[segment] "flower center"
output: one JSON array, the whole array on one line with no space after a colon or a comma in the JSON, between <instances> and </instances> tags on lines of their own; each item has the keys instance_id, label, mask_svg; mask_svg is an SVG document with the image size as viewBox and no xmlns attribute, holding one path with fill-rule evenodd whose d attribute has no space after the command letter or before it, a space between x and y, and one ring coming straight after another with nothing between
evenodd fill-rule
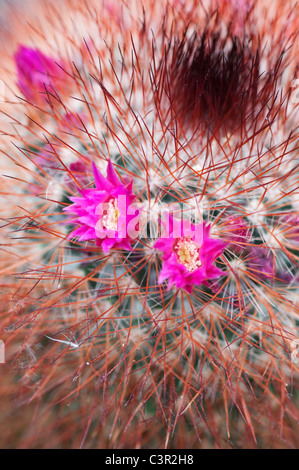
<instances>
[{"instance_id":1,"label":"flower center","mask_svg":"<svg viewBox=\"0 0 299 470\"><path fill-rule=\"evenodd\" d=\"M112 199L110 199L108 203L107 209L106 209L102 218L102 224L105 229L110 230L117 231L117 224L120 213L120 212L118 208L118 203L116 198Z\"/></svg>"},{"instance_id":2,"label":"flower center","mask_svg":"<svg viewBox=\"0 0 299 470\"><path fill-rule=\"evenodd\" d=\"M175 245L174 250L177 256L177 261L185 266L189 272L193 272L202 265L199 255L199 246L189 238L180 238Z\"/></svg>"}]
</instances>

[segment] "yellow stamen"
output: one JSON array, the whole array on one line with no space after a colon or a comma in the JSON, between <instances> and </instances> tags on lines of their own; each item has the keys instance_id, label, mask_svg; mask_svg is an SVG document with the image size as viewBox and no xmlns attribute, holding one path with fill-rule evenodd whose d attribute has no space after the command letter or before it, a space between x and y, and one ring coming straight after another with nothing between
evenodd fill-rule
<instances>
[{"instance_id":1,"label":"yellow stamen","mask_svg":"<svg viewBox=\"0 0 299 470\"><path fill-rule=\"evenodd\" d=\"M104 228L105 226L105 229L110 230L117 231L117 225L118 219L120 215L120 210L119 212L118 205L116 197L115 199L111 199L108 203L108 208L106 213L102 218L102 223Z\"/></svg>"},{"instance_id":2,"label":"yellow stamen","mask_svg":"<svg viewBox=\"0 0 299 470\"><path fill-rule=\"evenodd\" d=\"M193 272L202 265L199 255L199 246L195 243L189 238L180 238L174 248L175 253L176 251L178 261L186 267L188 271Z\"/></svg>"}]
</instances>

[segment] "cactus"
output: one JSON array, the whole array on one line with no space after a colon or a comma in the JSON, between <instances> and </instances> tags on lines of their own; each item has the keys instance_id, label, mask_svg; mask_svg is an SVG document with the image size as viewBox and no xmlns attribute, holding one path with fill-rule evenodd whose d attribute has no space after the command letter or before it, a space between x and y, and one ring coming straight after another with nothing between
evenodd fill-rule
<instances>
[{"instance_id":1,"label":"cactus","mask_svg":"<svg viewBox=\"0 0 299 470\"><path fill-rule=\"evenodd\" d=\"M297 20L292 2L277 2L277 10L266 11L262 0L251 2L208 1L205 9L200 2L183 0L102 2L63 1L59 12L50 0L40 4L32 0L26 12L15 6L9 7L11 25L20 25L14 38L4 31L3 82L7 91L1 120L4 174L1 178L2 215L1 272L1 334L6 350L3 378L4 425L0 425L2 447L134 448L200 448L295 447L298 443L298 256L299 230L298 207L298 103L296 97ZM14 423L10 430L2 428L9 419ZM273 36L266 34L270 23Z\"/></svg>"}]
</instances>

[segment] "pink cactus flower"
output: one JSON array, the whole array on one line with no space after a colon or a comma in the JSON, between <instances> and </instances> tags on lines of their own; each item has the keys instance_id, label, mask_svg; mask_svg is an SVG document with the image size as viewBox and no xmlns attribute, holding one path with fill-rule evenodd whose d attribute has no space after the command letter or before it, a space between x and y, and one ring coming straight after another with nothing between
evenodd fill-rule
<instances>
[{"instance_id":1,"label":"pink cactus flower","mask_svg":"<svg viewBox=\"0 0 299 470\"><path fill-rule=\"evenodd\" d=\"M78 216L71 222L80 225L68 237L73 238L77 237L79 241L84 241L95 240L97 245L101 247L105 254L114 248L128 250L132 250L132 245L139 233L139 210L134 202L137 197L133 194L132 187L133 182L122 183L115 171L110 160L107 168L107 175L106 179L93 163L92 165L96 188L91 188L80 190L81 197L71 197L73 204L63 210L74 213Z\"/></svg>"},{"instance_id":2,"label":"pink cactus flower","mask_svg":"<svg viewBox=\"0 0 299 470\"><path fill-rule=\"evenodd\" d=\"M239 253L246 248L248 242L250 238L250 230L243 218L231 215L225 218L221 227L222 234L223 238L229 241L228 249L235 252L235 253Z\"/></svg>"},{"instance_id":3,"label":"pink cactus flower","mask_svg":"<svg viewBox=\"0 0 299 470\"><path fill-rule=\"evenodd\" d=\"M275 258L274 253L270 250L263 246L251 246L248 257L247 262L248 267L252 275L256 276L256 279L265 280L267 279L272 281L277 280L287 283L291 282L293 278L292 274L278 268L275 264Z\"/></svg>"},{"instance_id":4,"label":"pink cactus flower","mask_svg":"<svg viewBox=\"0 0 299 470\"><path fill-rule=\"evenodd\" d=\"M58 64L62 65L61 61L47 56L37 49L33 49L22 45L20 45L14 56L17 67L18 77L18 87L27 100L35 104L45 99L46 89L53 93L53 89L57 86L60 88L68 82L67 75Z\"/></svg>"},{"instance_id":5,"label":"pink cactus flower","mask_svg":"<svg viewBox=\"0 0 299 470\"><path fill-rule=\"evenodd\" d=\"M255 247L251 247L248 261L248 265L258 278L262 279L267 278L275 278L275 273L273 259L273 255L270 250L268 250L263 247L257 246L253 246Z\"/></svg>"},{"instance_id":6,"label":"pink cactus flower","mask_svg":"<svg viewBox=\"0 0 299 470\"><path fill-rule=\"evenodd\" d=\"M175 285L178 289L181 288L191 293L194 285L207 284L207 281L218 278L227 274L213 264L223 251L227 244L221 240L209 237L210 226L205 223L197 225L186 223L188 221L175 219L170 215L163 222L164 233L155 243L154 248L162 252L162 258L163 262L159 277L160 285L168 278L168 290Z\"/></svg>"},{"instance_id":7,"label":"pink cactus flower","mask_svg":"<svg viewBox=\"0 0 299 470\"><path fill-rule=\"evenodd\" d=\"M69 169L71 173L75 176L77 181L80 185L82 187L83 187L87 186L90 181L89 172L90 165L80 160L77 160L69 165ZM65 183L70 190L72 191L76 191L77 187L75 183L68 174L65 179Z\"/></svg>"},{"instance_id":8,"label":"pink cactus flower","mask_svg":"<svg viewBox=\"0 0 299 470\"><path fill-rule=\"evenodd\" d=\"M285 239L291 242L296 246L298 246L299 242L299 215L292 213L294 214L289 214L282 217L281 216L280 223L281 227Z\"/></svg>"}]
</instances>

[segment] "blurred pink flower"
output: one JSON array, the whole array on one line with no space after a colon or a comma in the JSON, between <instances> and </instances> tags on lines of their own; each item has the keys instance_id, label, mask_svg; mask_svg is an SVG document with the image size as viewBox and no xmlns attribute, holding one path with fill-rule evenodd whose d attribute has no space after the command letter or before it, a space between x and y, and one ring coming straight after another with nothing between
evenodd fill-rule
<instances>
[{"instance_id":1,"label":"blurred pink flower","mask_svg":"<svg viewBox=\"0 0 299 470\"><path fill-rule=\"evenodd\" d=\"M243 218L231 215L224 219L222 226L221 224L222 237L229 241L228 249L235 252L235 253L239 253L246 248L248 242L250 238L250 231L249 227L246 223Z\"/></svg>"},{"instance_id":2,"label":"blurred pink flower","mask_svg":"<svg viewBox=\"0 0 299 470\"><path fill-rule=\"evenodd\" d=\"M291 277L287 274L289 273L280 272L275 265L275 258L273 252L262 245L260 246L251 246L250 248L247 261L247 265L250 271L254 277L261 280L270 279L273 281L275 279L279 279L283 281L290 281Z\"/></svg>"},{"instance_id":3,"label":"blurred pink flower","mask_svg":"<svg viewBox=\"0 0 299 470\"><path fill-rule=\"evenodd\" d=\"M77 160L69 165L69 169L80 185L82 187L84 187L88 185L90 181L89 170L90 172L90 164L81 160ZM72 191L76 191L77 187L75 181L69 176L71 175L67 175L65 179L65 183L68 188Z\"/></svg>"},{"instance_id":4,"label":"blurred pink flower","mask_svg":"<svg viewBox=\"0 0 299 470\"><path fill-rule=\"evenodd\" d=\"M47 56L37 49L30 48L20 44L18 49L14 56L17 68L18 76L18 87L27 100L35 104L45 98L46 94L46 89L53 93L53 89L57 86L62 89L62 86L69 82L67 75L61 68L62 64L61 61Z\"/></svg>"},{"instance_id":5,"label":"blurred pink flower","mask_svg":"<svg viewBox=\"0 0 299 470\"><path fill-rule=\"evenodd\" d=\"M299 242L299 215L297 214L292 213L284 216L280 218L280 223L285 239L291 241L297 245Z\"/></svg>"}]
</instances>

